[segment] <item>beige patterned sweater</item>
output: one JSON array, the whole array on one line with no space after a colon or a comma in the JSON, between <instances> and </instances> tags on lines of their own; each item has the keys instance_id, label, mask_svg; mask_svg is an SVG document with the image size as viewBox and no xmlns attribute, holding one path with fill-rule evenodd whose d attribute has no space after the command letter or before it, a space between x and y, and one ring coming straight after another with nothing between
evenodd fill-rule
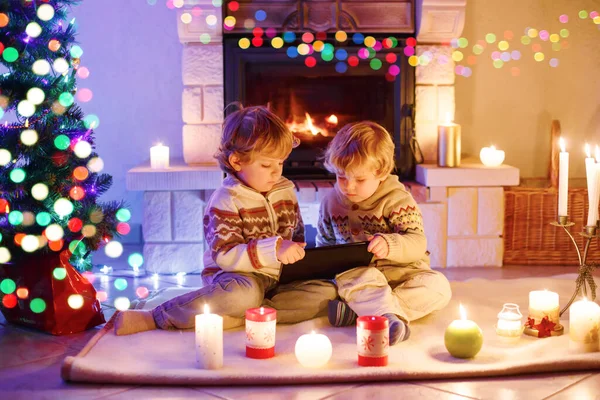
<instances>
[{"instance_id":1,"label":"beige patterned sweater","mask_svg":"<svg viewBox=\"0 0 600 400\"><path fill-rule=\"evenodd\" d=\"M323 200L321 204L318 225L317 246L322 246L366 241L370 235L381 235L386 241L390 250L388 258L376 261L377 266L404 266L414 264L422 268L429 268L429 258L427 252L427 242L424 232L421 212L415 200L398 179L397 175L391 175L382 182L376 191L370 198L358 203L352 203L341 193L337 185Z\"/></svg>"},{"instance_id":2,"label":"beige patterned sweater","mask_svg":"<svg viewBox=\"0 0 600 400\"><path fill-rule=\"evenodd\" d=\"M210 198L205 210L204 221L204 231L207 248L204 255L204 264L203 277L208 278L220 270L235 272L255 272L275 277L278 277L281 264L276 258L276 245L279 238L300 242L304 242L304 225L301 217L293 183L282 176L269 192L264 195L245 185L234 176L228 176Z\"/></svg>"}]
</instances>

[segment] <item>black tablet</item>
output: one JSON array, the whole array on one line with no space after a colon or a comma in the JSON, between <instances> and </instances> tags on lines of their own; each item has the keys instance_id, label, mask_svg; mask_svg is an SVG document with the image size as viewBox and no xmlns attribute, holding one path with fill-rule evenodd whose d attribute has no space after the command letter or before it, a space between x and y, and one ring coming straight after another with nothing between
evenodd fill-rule
<instances>
[{"instance_id":1,"label":"black tablet","mask_svg":"<svg viewBox=\"0 0 600 400\"><path fill-rule=\"evenodd\" d=\"M364 266L368 266L373 258L373 254L367 251L368 242L359 242L355 243L318 247L306 249L304 258L293 264L287 264L282 266L279 282L283 284L299 280L324 279L332 279L338 274L353 268Z\"/></svg>"}]
</instances>

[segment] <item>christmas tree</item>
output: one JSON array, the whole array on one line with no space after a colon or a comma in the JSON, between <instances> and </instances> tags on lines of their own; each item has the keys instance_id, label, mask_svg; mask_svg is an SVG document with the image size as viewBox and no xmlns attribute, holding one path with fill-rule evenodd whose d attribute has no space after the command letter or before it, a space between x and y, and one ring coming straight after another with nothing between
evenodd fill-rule
<instances>
[{"instance_id":1,"label":"christmas tree","mask_svg":"<svg viewBox=\"0 0 600 400\"><path fill-rule=\"evenodd\" d=\"M111 176L99 173L104 163L94 151L94 130L98 125L98 119L92 115L86 116L75 103L78 71L83 50L76 44L74 20L68 21L66 12L80 0L1 0L0 5L0 61L6 70L0 79L0 263L17 263L30 253L43 254L71 252L70 263L81 271L92 268L90 253L102 244L110 242L120 232L119 225L129 219L129 211L118 202L100 203L98 199L112 184Z\"/></svg>"}]
</instances>

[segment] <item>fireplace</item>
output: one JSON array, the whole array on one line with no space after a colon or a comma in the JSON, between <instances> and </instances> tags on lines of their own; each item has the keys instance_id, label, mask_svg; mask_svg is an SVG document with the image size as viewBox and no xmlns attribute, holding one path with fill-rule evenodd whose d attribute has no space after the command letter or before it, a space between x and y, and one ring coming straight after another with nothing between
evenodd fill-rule
<instances>
[{"instance_id":1,"label":"fireplace","mask_svg":"<svg viewBox=\"0 0 600 400\"><path fill-rule=\"evenodd\" d=\"M267 105L285 121L302 143L294 150L284 165L284 176L298 180L330 179L334 177L326 171L319 159L327 145L341 127L348 123L364 120L372 120L382 125L392 134L396 147L396 157L397 173L404 178L412 178L414 174L414 159L409 146L413 132L412 115L414 92L414 69L409 66L403 51L403 39L392 51L396 56L396 63L402 72L394 78L386 77L388 63L382 57L383 67L378 70L371 69L368 60L361 60L357 66L348 68L344 73L336 72L335 61L327 62L319 60L314 67L309 68L304 63L304 57L291 58L283 51L265 47L242 49L238 46L238 37L228 37L224 39L225 104L239 100L244 106ZM344 47L348 54L356 54L358 47Z\"/></svg>"}]
</instances>

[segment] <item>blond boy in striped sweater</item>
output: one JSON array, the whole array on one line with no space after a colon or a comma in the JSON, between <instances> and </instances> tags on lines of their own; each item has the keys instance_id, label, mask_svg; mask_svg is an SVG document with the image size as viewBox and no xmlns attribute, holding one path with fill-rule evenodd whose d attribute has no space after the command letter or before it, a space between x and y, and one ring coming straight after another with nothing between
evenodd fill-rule
<instances>
[{"instance_id":1,"label":"blond boy in striped sweater","mask_svg":"<svg viewBox=\"0 0 600 400\"><path fill-rule=\"evenodd\" d=\"M368 250L375 255L370 265L350 270L338 275L336 279L341 300L334 300L329 303L329 320L333 326L353 325L357 315L382 315L388 318L390 325L389 339L392 345L407 339L410 335L409 322L423 317L446 306L451 296L449 282L441 273L431 270L429 260L421 213L414 199L392 172L394 165L394 144L388 132L381 126L373 122L367 121L344 126L330 143L324 157L325 165L329 171L336 174L335 189L323 199L320 210L317 241L318 246L365 241L369 241Z\"/></svg>"},{"instance_id":2,"label":"blond boy in striped sweater","mask_svg":"<svg viewBox=\"0 0 600 400\"><path fill-rule=\"evenodd\" d=\"M336 286L331 282L315 280L279 285L277 281L282 264L292 264L304 257L304 228L293 184L281 175L283 162L291 152L295 138L281 119L264 107L248 107L230 114L224 122L222 139L216 158L227 176L221 187L214 192L205 208L204 229L207 248L204 257L203 280L206 286L167 301L151 310L130 310L120 313L115 323L116 335L123 335L151 329L178 329L193 328L195 315L202 312L204 304L209 304L211 312L224 316L224 329L243 325L245 309L268 305L278 310L278 323L294 323L313 318L326 313L328 301L337 298Z\"/></svg>"}]
</instances>

